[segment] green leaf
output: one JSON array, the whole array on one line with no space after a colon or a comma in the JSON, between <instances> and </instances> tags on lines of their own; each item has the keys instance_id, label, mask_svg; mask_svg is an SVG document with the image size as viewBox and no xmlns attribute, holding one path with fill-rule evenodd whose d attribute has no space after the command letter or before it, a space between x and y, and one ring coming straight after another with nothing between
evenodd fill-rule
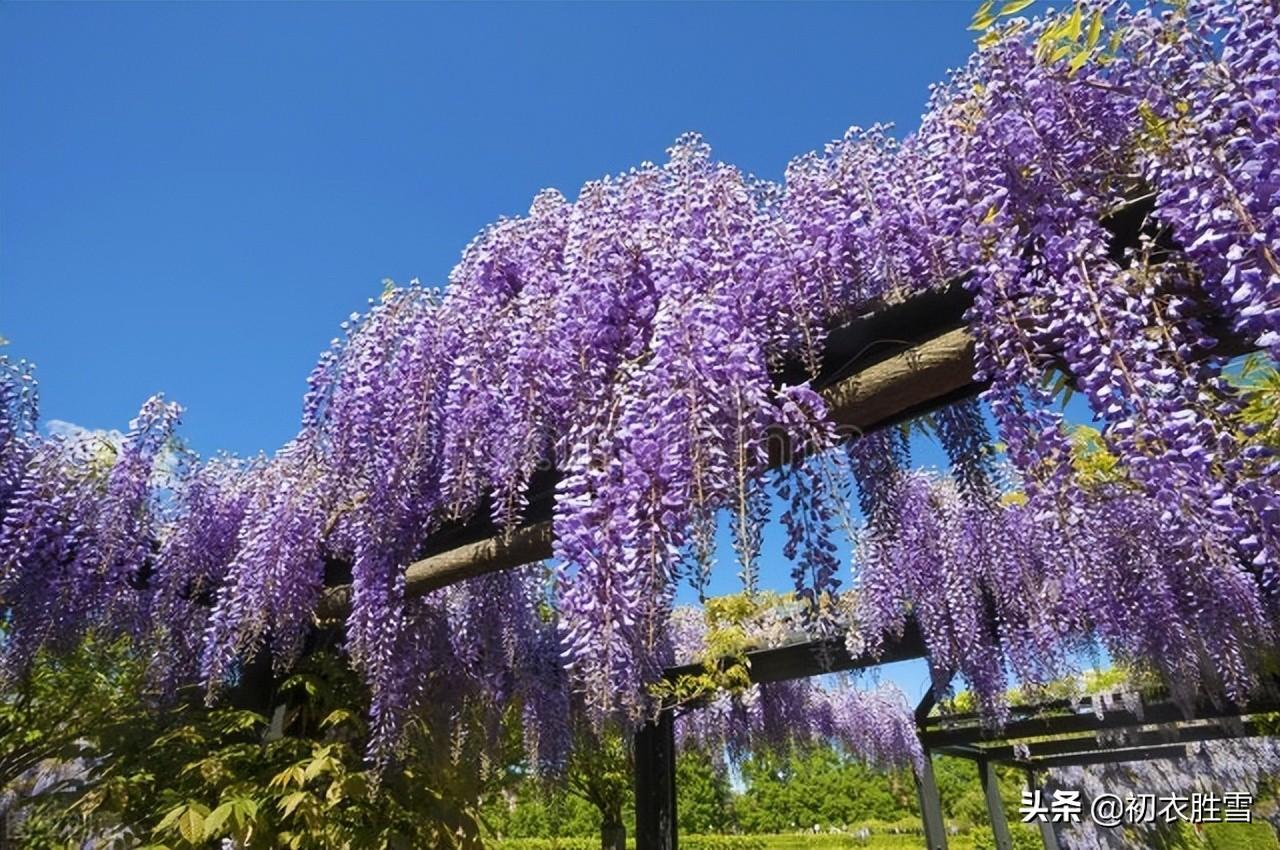
<instances>
[{"instance_id":1,"label":"green leaf","mask_svg":"<svg viewBox=\"0 0 1280 850\"><path fill-rule=\"evenodd\" d=\"M1064 37L1074 42L1078 41L1081 35L1083 19L1083 4L1077 3L1072 13L1067 19L1064 25Z\"/></svg>"},{"instance_id":2,"label":"green leaf","mask_svg":"<svg viewBox=\"0 0 1280 850\"><path fill-rule=\"evenodd\" d=\"M1102 10L1098 9L1092 17L1086 44L1091 51L1098 44L1103 28L1103 19Z\"/></svg>"},{"instance_id":3,"label":"green leaf","mask_svg":"<svg viewBox=\"0 0 1280 850\"><path fill-rule=\"evenodd\" d=\"M180 835L187 841L194 844L202 840L204 835L204 827L205 815L196 804L188 805L186 810L178 819L176 825Z\"/></svg>"},{"instance_id":4,"label":"green leaf","mask_svg":"<svg viewBox=\"0 0 1280 850\"><path fill-rule=\"evenodd\" d=\"M1069 66L1069 71L1073 74L1079 71L1088 61L1091 55L1091 51L1087 50L1080 50L1073 56Z\"/></svg>"},{"instance_id":5,"label":"green leaf","mask_svg":"<svg viewBox=\"0 0 1280 850\"><path fill-rule=\"evenodd\" d=\"M224 824L232 814L235 804L231 801L223 803L213 810L211 814L204 820L203 833L205 839L212 839L219 835Z\"/></svg>"},{"instance_id":6,"label":"green leaf","mask_svg":"<svg viewBox=\"0 0 1280 850\"><path fill-rule=\"evenodd\" d=\"M259 810L259 805L257 801L251 798L244 797L234 801L239 814L240 821L250 821L256 818Z\"/></svg>"},{"instance_id":7,"label":"green leaf","mask_svg":"<svg viewBox=\"0 0 1280 850\"><path fill-rule=\"evenodd\" d=\"M283 815L287 817L291 815L302 802L309 798L309 793L305 791L297 791L281 799L278 805Z\"/></svg>"},{"instance_id":8,"label":"green leaf","mask_svg":"<svg viewBox=\"0 0 1280 850\"><path fill-rule=\"evenodd\" d=\"M353 712L347 709L340 708L332 711L321 721L321 727L326 728L354 720L355 716Z\"/></svg>"},{"instance_id":9,"label":"green leaf","mask_svg":"<svg viewBox=\"0 0 1280 850\"><path fill-rule=\"evenodd\" d=\"M980 31L984 31L994 23L997 16L992 12L995 0L985 0L974 15L968 28L969 30Z\"/></svg>"},{"instance_id":10,"label":"green leaf","mask_svg":"<svg viewBox=\"0 0 1280 850\"><path fill-rule=\"evenodd\" d=\"M997 14L1001 17L1013 15L1027 8L1033 4L1036 0L1006 0Z\"/></svg>"},{"instance_id":11,"label":"green leaf","mask_svg":"<svg viewBox=\"0 0 1280 850\"><path fill-rule=\"evenodd\" d=\"M154 832L161 832L173 826L181 815L185 812L187 807L183 805L170 810L166 815L156 826Z\"/></svg>"},{"instance_id":12,"label":"green leaf","mask_svg":"<svg viewBox=\"0 0 1280 850\"><path fill-rule=\"evenodd\" d=\"M310 762L307 766L304 773L305 781L309 781L314 779L324 773L329 771L331 766L331 759L327 757L317 757Z\"/></svg>"}]
</instances>

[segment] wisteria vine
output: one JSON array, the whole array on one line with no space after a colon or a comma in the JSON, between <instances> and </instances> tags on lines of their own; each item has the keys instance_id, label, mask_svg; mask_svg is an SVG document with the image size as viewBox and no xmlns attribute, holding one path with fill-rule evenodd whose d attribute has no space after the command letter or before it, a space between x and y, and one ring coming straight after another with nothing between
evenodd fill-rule
<instances>
[{"instance_id":1,"label":"wisteria vine","mask_svg":"<svg viewBox=\"0 0 1280 850\"><path fill-rule=\"evenodd\" d=\"M864 521L853 578L852 644L875 649L913 617L922 625L938 685L963 675L997 722L1010 673L1030 682L1050 676L1081 642L1100 639L1115 655L1157 665L1180 688L1213 687L1240 701L1256 686L1255 653L1274 645L1280 463L1238 423L1242 397L1221 375L1233 350L1280 351L1280 7L1272 0L1219 0L1170 8L1090 1L1037 20L1002 23L963 69L935 88L919 130L899 142L883 128L861 129L789 164L781 185L758 180L716 160L696 134L679 138L666 160L586 184L573 202L552 190L538 195L526 216L499 220L468 245L444 289L395 287L350 322L311 374L300 434L271 459L198 461L173 443L177 406L153 398L119 443L42 436L35 430L35 389L23 364L0 367L0 596L7 614L3 672L18 676L40 648L57 648L91 628L131 633L154 650L157 683L203 682L215 694L259 651L285 669L305 648L330 576L350 572L345 648L372 688L373 753L393 752L401 722L448 669L473 677L498 705L521 703L542 762L555 763L566 700L579 699L590 716L641 719L670 647L666 627L679 578L705 579L716 516L730 514L746 586L752 588L768 502L769 436L781 433L808 449L783 471L796 590L818 617L842 585L835 544L852 475ZM774 379L786 363L818 371L826 333L845 319L961 279L974 300L967 316L985 408L968 401L938 413L935 422L956 474L952 485L914 471L892 431L865 435L840 452L820 393ZM531 480L555 469L555 572L539 602L527 578L485 577L416 600L406 597L405 568L442 527L483 517L503 533L521 523ZM1061 373L1089 404L1121 472L1104 486L1084 486L1075 474L1068 430L1049 387ZM1135 244L1113 246L1107 219L1142 202L1152 209ZM985 409L1010 467L997 474ZM858 710L848 699L831 716Z\"/></svg>"}]
</instances>

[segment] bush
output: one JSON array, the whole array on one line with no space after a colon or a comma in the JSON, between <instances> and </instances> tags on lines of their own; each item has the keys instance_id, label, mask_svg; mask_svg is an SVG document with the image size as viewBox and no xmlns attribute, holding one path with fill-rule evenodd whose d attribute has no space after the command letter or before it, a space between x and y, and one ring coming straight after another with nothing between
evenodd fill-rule
<instances>
[{"instance_id":1,"label":"bush","mask_svg":"<svg viewBox=\"0 0 1280 850\"><path fill-rule=\"evenodd\" d=\"M1205 825L1203 834L1208 850L1280 850L1280 843L1272 826L1264 821L1256 821L1252 823L1214 823Z\"/></svg>"},{"instance_id":2,"label":"bush","mask_svg":"<svg viewBox=\"0 0 1280 850\"><path fill-rule=\"evenodd\" d=\"M722 835L696 835L681 835L679 841L682 850L771 850L764 838L760 836ZM490 842L488 846L493 850L599 850L600 838L574 837L570 838L542 838L512 839ZM634 839L628 839L628 848L634 848ZM806 846L818 850L816 844Z\"/></svg>"}]
</instances>

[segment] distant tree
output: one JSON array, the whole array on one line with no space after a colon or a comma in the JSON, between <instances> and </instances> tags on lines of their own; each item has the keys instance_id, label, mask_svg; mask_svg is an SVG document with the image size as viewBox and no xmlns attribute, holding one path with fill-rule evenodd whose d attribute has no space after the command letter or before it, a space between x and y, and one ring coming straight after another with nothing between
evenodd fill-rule
<instances>
[{"instance_id":1,"label":"distant tree","mask_svg":"<svg viewBox=\"0 0 1280 850\"><path fill-rule=\"evenodd\" d=\"M722 833L732 831L732 791L728 777L710 754L691 750L679 753L676 764L677 818L679 831L688 834Z\"/></svg>"}]
</instances>

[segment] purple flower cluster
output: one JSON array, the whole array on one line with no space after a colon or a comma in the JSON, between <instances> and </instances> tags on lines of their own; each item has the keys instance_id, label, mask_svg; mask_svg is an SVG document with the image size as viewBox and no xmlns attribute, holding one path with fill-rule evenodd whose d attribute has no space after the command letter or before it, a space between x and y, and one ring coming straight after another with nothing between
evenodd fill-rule
<instances>
[{"instance_id":1,"label":"purple flower cluster","mask_svg":"<svg viewBox=\"0 0 1280 850\"><path fill-rule=\"evenodd\" d=\"M1220 799L1224 793L1239 793L1254 798L1265 795L1271 779L1280 769L1280 745L1272 738L1241 738L1188 743L1185 758L1113 763L1086 768L1074 767L1052 769L1044 783L1047 796L1057 790L1078 791L1086 804L1100 795L1111 794L1125 800L1151 794L1158 799L1179 795L1186 798L1194 794L1213 795ZM1101 828L1086 816L1077 822L1058 825L1060 842L1070 850L1144 850L1157 842L1156 832L1162 822ZM1223 814L1220 808L1213 816L1221 819Z\"/></svg>"},{"instance_id":2,"label":"purple flower cluster","mask_svg":"<svg viewBox=\"0 0 1280 850\"><path fill-rule=\"evenodd\" d=\"M936 683L944 685L957 673L968 682L990 722L1001 723L1011 678L1026 684L1046 683L1070 671L1070 660L1088 640L1098 640L1115 659L1155 666L1178 693L1194 696L1202 687L1242 701L1257 684L1255 674L1268 647L1275 646L1274 613L1254 576L1240 564L1222 560L1212 549L1167 534L1167 514L1158 500L1130 484L1107 484L1080 493L1066 518L1046 514L1032 501L999 505L970 502L953 483L919 472L903 473L893 501L896 532L887 542L868 531L859 549L858 582L852 607L851 640L872 647L886 635L900 632L908 616L915 618L925 638Z\"/></svg>"},{"instance_id":3,"label":"purple flower cluster","mask_svg":"<svg viewBox=\"0 0 1280 850\"><path fill-rule=\"evenodd\" d=\"M713 759L734 761L762 748L777 748L818 743L833 743L849 756L877 768L920 767L924 759L911 708L902 692L888 684L868 691L844 683L826 688L808 679L754 685L742 693L719 695L706 705L690 708L676 717L677 744L697 749Z\"/></svg>"}]
</instances>

